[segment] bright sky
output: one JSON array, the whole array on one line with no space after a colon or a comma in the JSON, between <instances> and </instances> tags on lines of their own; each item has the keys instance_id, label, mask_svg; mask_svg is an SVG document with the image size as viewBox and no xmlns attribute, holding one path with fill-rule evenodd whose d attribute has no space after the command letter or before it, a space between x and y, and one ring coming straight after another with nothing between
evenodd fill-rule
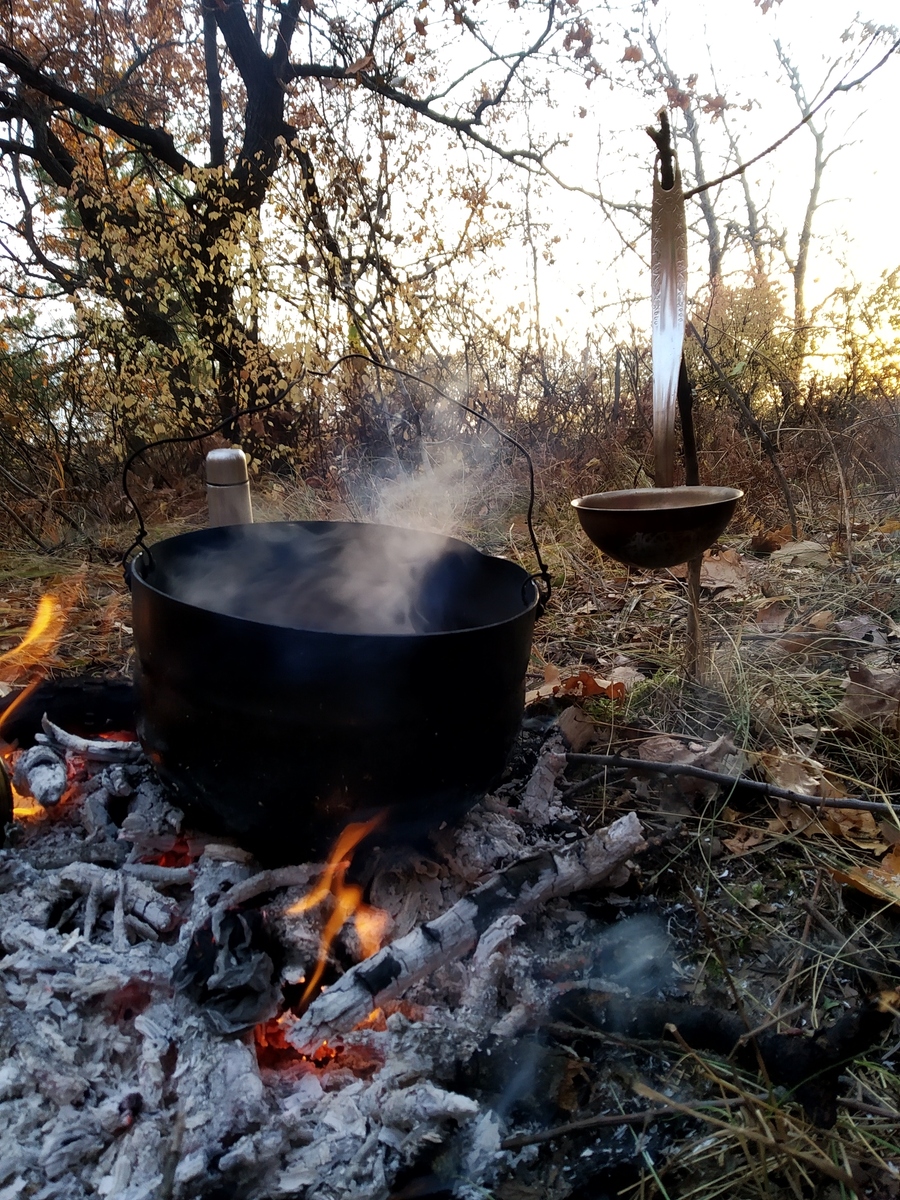
<instances>
[{"instance_id":1,"label":"bright sky","mask_svg":"<svg viewBox=\"0 0 900 1200\"><path fill-rule=\"evenodd\" d=\"M727 114L745 160L764 149L799 120L800 113L774 48L776 37L798 70L809 100L815 101L847 73L846 63L828 76L834 61L861 47L861 41L841 41L857 16L875 25L888 25L897 19L896 0L831 1L783 0L765 14L750 0L661 0L645 8L661 50L682 82L696 73L698 93L720 94L737 107ZM900 51L861 88L835 96L817 120L827 131L825 153L835 151L824 174L808 280L808 302L813 305L834 287L851 279L874 283L884 271L900 266L900 222L897 217L900 171L896 149L896 97L900 89ZM572 134L569 146L553 155L552 166L563 179L603 193L612 202L650 199L652 145L644 131L666 99L661 88L645 96L600 80L588 92L580 82L555 92L558 107L545 117L560 134ZM597 318L591 315L623 291L646 293L649 275L635 252L621 253L622 242L593 200L549 187L544 194L545 211L562 237L553 266L541 265L541 310L576 349ZM788 247L795 247L812 178L813 138L804 128L748 174L759 207L768 205L775 226L786 230ZM641 44L642 18L623 6L617 25L614 4L602 57L618 63L630 41ZM724 169L721 123L704 125L708 178ZM706 254L703 244L692 247L692 286L698 288L705 280ZM887 47L884 43L867 53L846 77L855 79L878 61ZM742 206L742 184L737 180L723 186L721 203ZM510 250L510 271L525 271L527 256L521 245ZM648 311L639 305L634 318L649 323ZM638 254L649 255L648 237L637 244ZM621 228L632 236L637 227L623 217ZM688 208L688 221L697 216L696 200ZM576 115L580 105L589 109L584 119Z\"/></svg>"}]
</instances>

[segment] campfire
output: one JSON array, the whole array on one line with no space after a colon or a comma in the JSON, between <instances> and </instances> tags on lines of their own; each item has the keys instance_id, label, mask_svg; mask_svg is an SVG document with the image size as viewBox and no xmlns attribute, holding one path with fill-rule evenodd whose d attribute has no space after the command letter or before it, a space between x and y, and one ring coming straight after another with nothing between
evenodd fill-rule
<instances>
[{"instance_id":1,"label":"campfire","mask_svg":"<svg viewBox=\"0 0 900 1200\"><path fill-rule=\"evenodd\" d=\"M572 825L553 835L521 809L515 790L483 802L460 824L437 829L430 850L377 839L382 816L347 824L325 860L262 868L238 840L189 828L129 729L83 737L43 715L30 744L6 747L15 815L0 860L0 934L3 987L16 1032L0 1074L0 1096L13 1103L15 1117L0 1134L0 1185L4 1195L201 1196L224 1186L243 1196L378 1196L437 1144L452 1145L459 1182L488 1183L504 1163L502 1117L474 1089L458 1090L458 1071L487 1039L514 1039L533 1026L555 986L535 976L531 937L545 936L548 921L570 930L567 896L582 888L625 881L644 839L633 813L590 835ZM0 730L6 736L17 710L9 707Z\"/></svg>"},{"instance_id":2,"label":"campfire","mask_svg":"<svg viewBox=\"0 0 900 1200\"><path fill-rule=\"evenodd\" d=\"M447 1194L475 1197L532 1161L553 1114L574 1103L548 1100L576 1089L578 1058L545 1033L559 1026L571 1042L580 1026L634 1038L663 1038L675 1023L689 1044L729 1054L750 1071L760 1062L774 1083L793 1088L813 1120L832 1122L839 1066L872 1043L891 1020L897 999L889 996L852 1012L818 1042L770 1033L751 1041L735 1015L671 1000L680 988L665 928L656 918L595 921L572 898L627 888L647 839L634 811L593 830L562 799L557 785L584 723L545 717L531 752L520 746L505 784L457 821L440 823L425 844L386 838L384 814L348 823L323 859L266 866L235 838L195 828L164 786L131 729L67 728L42 711L29 737L27 711L38 693L26 688L2 716L0 735L19 734L3 751L13 807L0 860L0 978L3 990L0 1159L0 1196L155 1198L213 1196L335 1198L404 1196L405 1182L428 1174ZM631 1161L635 1151L624 1143L604 1150L610 1163ZM19 648L23 652L51 634L30 631Z\"/></svg>"}]
</instances>

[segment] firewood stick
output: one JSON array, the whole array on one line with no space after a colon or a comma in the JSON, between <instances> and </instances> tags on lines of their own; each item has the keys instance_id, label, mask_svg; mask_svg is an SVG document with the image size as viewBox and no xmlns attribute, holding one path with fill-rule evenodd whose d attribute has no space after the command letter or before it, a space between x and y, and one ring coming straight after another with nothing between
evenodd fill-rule
<instances>
[{"instance_id":1,"label":"firewood stick","mask_svg":"<svg viewBox=\"0 0 900 1200\"><path fill-rule=\"evenodd\" d=\"M120 873L118 878L114 900L113 917L113 944L116 951L121 952L128 949L129 943L126 929L125 912L126 877Z\"/></svg>"},{"instance_id":2,"label":"firewood stick","mask_svg":"<svg viewBox=\"0 0 900 1200\"><path fill-rule=\"evenodd\" d=\"M645 847L640 821L632 812L589 836L565 852L547 852L512 864L456 903L441 916L419 927L348 971L336 983L320 994L287 1033L288 1039L301 1051L316 1047L326 1040L351 1030L374 1009L403 995L408 988L444 963L461 958L476 944L480 936L501 916L526 913L548 900L594 885L614 875L631 856Z\"/></svg>"},{"instance_id":3,"label":"firewood stick","mask_svg":"<svg viewBox=\"0 0 900 1200\"><path fill-rule=\"evenodd\" d=\"M97 918L101 904L115 903L119 882L118 873L114 870L87 863L71 863L55 874L54 881L61 892L79 891L88 895L85 918L85 939L89 941L91 929ZM123 900L125 911L137 917L160 933L172 929L177 922L179 909L176 901L162 894L149 884L137 878L130 878Z\"/></svg>"},{"instance_id":4,"label":"firewood stick","mask_svg":"<svg viewBox=\"0 0 900 1200\"><path fill-rule=\"evenodd\" d=\"M135 761L144 753L139 742L101 739L87 739L68 732L51 722L45 713L42 719L43 735L37 735L36 740L48 743L57 748L68 751L93 760L114 763Z\"/></svg>"},{"instance_id":5,"label":"firewood stick","mask_svg":"<svg viewBox=\"0 0 900 1200\"><path fill-rule=\"evenodd\" d=\"M324 871L324 864L301 864L293 866L265 870L237 884L222 896L216 907L219 912L234 908L266 892L293 887L307 887L314 876Z\"/></svg>"},{"instance_id":6,"label":"firewood stick","mask_svg":"<svg viewBox=\"0 0 900 1200\"><path fill-rule=\"evenodd\" d=\"M85 941L90 942L94 927L98 918L101 900L101 885L99 880L93 880L89 886L85 909L83 927L83 936Z\"/></svg>"}]
</instances>

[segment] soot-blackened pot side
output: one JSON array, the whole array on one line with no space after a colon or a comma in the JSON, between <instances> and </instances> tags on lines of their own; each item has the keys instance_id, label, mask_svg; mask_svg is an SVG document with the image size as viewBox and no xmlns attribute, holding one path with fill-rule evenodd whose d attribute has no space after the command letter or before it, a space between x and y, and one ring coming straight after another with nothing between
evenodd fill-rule
<instances>
[{"instance_id":1,"label":"soot-blackened pot side","mask_svg":"<svg viewBox=\"0 0 900 1200\"><path fill-rule=\"evenodd\" d=\"M462 814L498 781L520 724L538 591L521 566L485 555L455 539L383 526L335 522L290 522L206 530L163 540L135 560L132 581L139 737L162 777L196 821L232 834L267 862L301 861L322 853L346 823L384 813L378 836L414 837ZM388 582L423 551L428 568L415 567L417 593L409 614L399 606L390 621L412 621L414 632L383 633L384 610L392 610ZM293 627L276 620L304 621L304 579L314 597L311 621L326 628L330 621L352 633ZM341 570L359 565L359 594L350 598ZM364 633L368 598L382 606L371 620L378 633ZM184 581L201 562L205 588ZM279 613L279 588L287 590L287 617ZM334 613L322 602L334 593Z\"/></svg>"}]
</instances>

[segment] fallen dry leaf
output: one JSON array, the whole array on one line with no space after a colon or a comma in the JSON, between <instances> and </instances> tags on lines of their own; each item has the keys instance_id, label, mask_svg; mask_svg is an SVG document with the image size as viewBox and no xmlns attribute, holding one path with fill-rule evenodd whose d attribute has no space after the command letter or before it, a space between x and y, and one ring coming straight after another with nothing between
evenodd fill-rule
<instances>
[{"instance_id":1,"label":"fallen dry leaf","mask_svg":"<svg viewBox=\"0 0 900 1200\"><path fill-rule=\"evenodd\" d=\"M836 656L851 654L856 648L855 643L833 632L795 628L787 631L775 642L776 647L785 654L803 656L829 655Z\"/></svg>"},{"instance_id":2,"label":"fallen dry leaf","mask_svg":"<svg viewBox=\"0 0 900 1200\"><path fill-rule=\"evenodd\" d=\"M778 530L773 530L756 534L751 538L750 551L758 555L769 555L791 541L792 533L791 526L788 524Z\"/></svg>"},{"instance_id":3,"label":"fallen dry leaf","mask_svg":"<svg viewBox=\"0 0 900 1200\"><path fill-rule=\"evenodd\" d=\"M807 618L806 624L814 629L822 631L826 629L833 623L835 614L832 610L819 610Z\"/></svg>"},{"instance_id":4,"label":"fallen dry leaf","mask_svg":"<svg viewBox=\"0 0 900 1200\"><path fill-rule=\"evenodd\" d=\"M717 552L706 551L703 556L700 575L700 584L702 588L720 593L727 590L735 595L748 590L749 580L749 571L740 554L733 549L725 549ZM681 564L671 569L671 573L680 579L687 578L687 564Z\"/></svg>"},{"instance_id":5,"label":"fallen dry leaf","mask_svg":"<svg viewBox=\"0 0 900 1200\"><path fill-rule=\"evenodd\" d=\"M846 637L854 641L867 643L873 647L884 648L888 646L888 641L882 629L867 616L861 614L854 617L848 618L835 622L836 628Z\"/></svg>"},{"instance_id":6,"label":"fallen dry leaf","mask_svg":"<svg viewBox=\"0 0 900 1200\"><path fill-rule=\"evenodd\" d=\"M557 724L571 750L576 753L582 753L592 744L598 740L598 732L596 723L576 704L572 704L560 714Z\"/></svg>"},{"instance_id":7,"label":"fallen dry leaf","mask_svg":"<svg viewBox=\"0 0 900 1200\"><path fill-rule=\"evenodd\" d=\"M871 669L862 664L849 667L844 697L831 714L836 724L848 730L864 727L887 729L895 734L898 732L898 711L900 707L900 673L877 669Z\"/></svg>"},{"instance_id":8,"label":"fallen dry leaf","mask_svg":"<svg viewBox=\"0 0 900 1200\"><path fill-rule=\"evenodd\" d=\"M769 834L767 830L745 827L741 827L735 835L722 841L723 846L731 853L736 856L744 855L756 848L768 838Z\"/></svg>"},{"instance_id":9,"label":"fallen dry leaf","mask_svg":"<svg viewBox=\"0 0 900 1200\"><path fill-rule=\"evenodd\" d=\"M860 848L880 855L888 849L874 816L869 812L854 809L832 808L815 811L783 800L779 802L779 817L775 819L782 823L781 831L788 829L810 836L818 834L841 838ZM766 778L777 786L809 796L836 799L846 798L848 794L840 778L816 760L794 751L780 751L760 752L753 756Z\"/></svg>"},{"instance_id":10,"label":"fallen dry leaf","mask_svg":"<svg viewBox=\"0 0 900 1200\"><path fill-rule=\"evenodd\" d=\"M767 822L767 831L772 834L798 833L810 836L817 833L824 834L824 828L819 822L813 810L807 807L792 804L782 799L778 805L778 814Z\"/></svg>"},{"instance_id":11,"label":"fallen dry leaf","mask_svg":"<svg viewBox=\"0 0 900 1200\"><path fill-rule=\"evenodd\" d=\"M762 632L773 633L783 630L787 619L791 611L791 606L781 599L776 599L768 601L756 611L756 624Z\"/></svg>"},{"instance_id":12,"label":"fallen dry leaf","mask_svg":"<svg viewBox=\"0 0 900 1200\"><path fill-rule=\"evenodd\" d=\"M838 882L855 888L879 900L883 900L900 905L900 848L895 844L878 867L865 867L853 866L845 872L833 867L830 872Z\"/></svg>"},{"instance_id":13,"label":"fallen dry leaf","mask_svg":"<svg viewBox=\"0 0 900 1200\"><path fill-rule=\"evenodd\" d=\"M625 686L626 692L631 692L637 683L645 681L647 677L637 669L629 665L620 665L612 668L609 673L609 678L611 682L620 682Z\"/></svg>"},{"instance_id":14,"label":"fallen dry leaf","mask_svg":"<svg viewBox=\"0 0 900 1200\"><path fill-rule=\"evenodd\" d=\"M644 740L638 748L637 754L641 760L664 763L693 763L694 755L688 745L667 735L654 735Z\"/></svg>"},{"instance_id":15,"label":"fallen dry leaf","mask_svg":"<svg viewBox=\"0 0 900 1200\"><path fill-rule=\"evenodd\" d=\"M563 677L559 669L548 663L544 669L545 683L526 692L526 704L531 704L537 700L562 695L567 695L582 698L602 696L615 700L624 699L627 690L624 682L605 679L585 669L575 671Z\"/></svg>"},{"instance_id":16,"label":"fallen dry leaf","mask_svg":"<svg viewBox=\"0 0 900 1200\"><path fill-rule=\"evenodd\" d=\"M807 722L803 722L790 728L791 737L795 740L817 741L823 733L829 732L833 732L833 727L821 725L815 726Z\"/></svg>"},{"instance_id":17,"label":"fallen dry leaf","mask_svg":"<svg viewBox=\"0 0 900 1200\"><path fill-rule=\"evenodd\" d=\"M850 842L859 848L877 855L883 854L889 845L883 840L879 826L872 813L853 809L834 808L825 810L820 815L820 819L827 833Z\"/></svg>"},{"instance_id":18,"label":"fallen dry leaf","mask_svg":"<svg viewBox=\"0 0 900 1200\"><path fill-rule=\"evenodd\" d=\"M582 670L564 679L559 686L559 691L564 694L583 697L602 696L612 699L624 699L626 692L626 687L624 683L605 679L586 670Z\"/></svg>"},{"instance_id":19,"label":"fallen dry leaf","mask_svg":"<svg viewBox=\"0 0 900 1200\"><path fill-rule=\"evenodd\" d=\"M683 764L713 771L725 771L726 759L737 754L736 749L729 737L723 735L708 745L693 742L686 743L665 735L655 735L644 740L637 749L638 757L648 762ZM689 776L674 776L673 781L683 793L704 795L711 798L717 794L720 785L714 782L702 780Z\"/></svg>"},{"instance_id":20,"label":"fallen dry leaf","mask_svg":"<svg viewBox=\"0 0 900 1200\"><path fill-rule=\"evenodd\" d=\"M798 542L789 542L771 553L772 561L778 561L787 566L801 567L806 566L826 566L832 561L827 547L818 542L809 540Z\"/></svg>"},{"instance_id":21,"label":"fallen dry leaf","mask_svg":"<svg viewBox=\"0 0 900 1200\"><path fill-rule=\"evenodd\" d=\"M847 791L842 788L839 778L829 771L815 759L794 751L775 750L768 752L757 752L751 756L754 763L760 767L767 781L787 790L806 795L827 798L847 797Z\"/></svg>"}]
</instances>

